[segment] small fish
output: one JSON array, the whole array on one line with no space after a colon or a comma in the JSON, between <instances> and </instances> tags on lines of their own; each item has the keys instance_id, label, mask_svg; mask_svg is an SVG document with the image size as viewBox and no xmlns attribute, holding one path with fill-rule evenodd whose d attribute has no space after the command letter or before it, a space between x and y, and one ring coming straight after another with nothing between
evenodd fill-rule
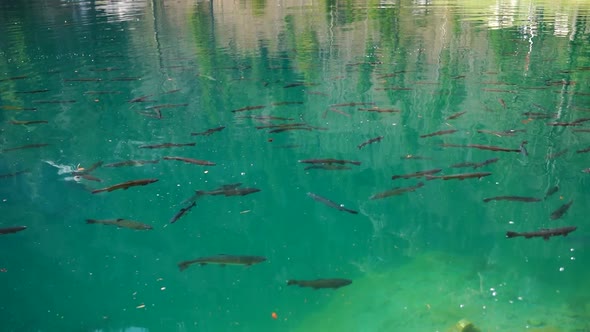
<instances>
[{"instance_id":1,"label":"small fish","mask_svg":"<svg viewBox=\"0 0 590 332\"><path fill-rule=\"evenodd\" d=\"M274 106L293 105L301 105L305 102L301 101L284 101L280 102L275 102L270 105Z\"/></svg>"},{"instance_id":2,"label":"small fish","mask_svg":"<svg viewBox=\"0 0 590 332\"><path fill-rule=\"evenodd\" d=\"M15 92L18 94L34 94L47 92L51 91L48 89L41 89L37 90L21 91Z\"/></svg>"},{"instance_id":3,"label":"small fish","mask_svg":"<svg viewBox=\"0 0 590 332\"><path fill-rule=\"evenodd\" d=\"M16 233L24 230L28 228L25 226L13 226L15 227L0 228L0 235L3 235L12 233Z\"/></svg>"},{"instance_id":4,"label":"small fish","mask_svg":"<svg viewBox=\"0 0 590 332\"><path fill-rule=\"evenodd\" d=\"M551 122L546 124L546 125L551 126L567 127L572 126L579 126L583 123L575 122L576 121L572 122Z\"/></svg>"},{"instance_id":5,"label":"small fish","mask_svg":"<svg viewBox=\"0 0 590 332\"><path fill-rule=\"evenodd\" d=\"M548 189L544 197L544 199L546 199L555 193L559 190L559 186L556 185L549 189Z\"/></svg>"},{"instance_id":6,"label":"small fish","mask_svg":"<svg viewBox=\"0 0 590 332\"><path fill-rule=\"evenodd\" d=\"M338 204L328 199L313 193L309 192L308 191L307 195L315 200L335 209L353 214L358 214L358 212L347 208L345 208L343 204Z\"/></svg>"},{"instance_id":7,"label":"small fish","mask_svg":"<svg viewBox=\"0 0 590 332\"><path fill-rule=\"evenodd\" d=\"M41 124L47 124L48 122L49 121L43 120L37 120L25 121L15 120L11 120L10 123L14 125L22 125Z\"/></svg>"},{"instance_id":8,"label":"small fish","mask_svg":"<svg viewBox=\"0 0 590 332\"><path fill-rule=\"evenodd\" d=\"M162 104L146 107L146 109L155 109L172 108L183 107L188 106L188 103L182 103L180 104Z\"/></svg>"},{"instance_id":9,"label":"small fish","mask_svg":"<svg viewBox=\"0 0 590 332\"><path fill-rule=\"evenodd\" d=\"M493 173L487 172L478 172L474 173L467 173L451 175L438 176L426 175L426 180L432 180L437 179L448 180L455 179L462 180L470 178L479 178L491 175Z\"/></svg>"},{"instance_id":10,"label":"small fish","mask_svg":"<svg viewBox=\"0 0 590 332\"><path fill-rule=\"evenodd\" d=\"M313 164L313 165L305 167L304 170L316 169L331 170L349 170L353 168L344 165L324 164Z\"/></svg>"},{"instance_id":11,"label":"small fish","mask_svg":"<svg viewBox=\"0 0 590 332\"><path fill-rule=\"evenodd\" d=\"M460 111L462 112L458 112L453 114L446 118L446 120L451 120L456 119L465 114L468 111Z\"/></svg>"},{"instance_id":12,"label":"small fish","mask_svg":"<svg viewBox=\"0 0 590 332\"><path fill-rule=\"evenodd\" d=\"M194 146L197 144L195 143L161 143L163 144L149 145L143 145L139 146L139 148L146 149L165 148L177 147Z\"/></svg>"},{"instance_id":13,"label":"small fish","mask_svg":"<svg viewBox=\"0 0 590 332\"><path fill-rule=\"evenodd\" d=\"M475 144L462 145L452 144L442 144L439 146L444 147L455 147L470 148L474 148L484 150L496 151L507 152L521 152L521 149L512 149L494 146L483 145Z\"/></svg>"},{"instance_id":14,"label":"small fish","mask_svg":"<svg viewBox=\"0 0 590 332\"><path fill-rule=\"evenodd\" d=\"M113 167L132 166L141 166L147 164L155 164L159 163L159 160L128 160L119 162L114 163L106 164L102 167Z\"/></svg>"},{"instance_id":15,"label":"small fish","mask_svg":"<svg viewBox=\"0 0 590 332\"><path fill-rule=\"evenodd\" d=\"M103 80L99 78L68 78L70 79L65 79L62 81L67 82L98 82Z\"/></svg>"},{"instance_id":16,"label":"small fish","mask_svg":"<svg viewBox=\"0 0 590 332\"><path fill-rule=\"evenodd\" d=\"M450 167L455 168L460 168L473 167L478 165L477 163L471 162L462 162L464 163L459 163L451 165Z\"/></svg>"},{"instance_id":17,"label":"small fish","mask_svg":"<svg viewBox=\"0 0 590 332\"><path fill-rule=\"evenodd\" d=\"M147 99L151 97L154 95L146 95L142 96L129 100L129 103L133 103L144 102L150 101Z\"/></svg>"},{"instance_id":18,"label":"small fish","mask_svg":"<svg viewBox=\"0 0 590 332\"><path fill-rule=\"evenodd\" d=\"M583 153L590 152L590 147L588 147L583 149L577 150L576 149L576 153Z\"/></svg>"},{"instance_id":19,"label":"small fish","mask_svg":"<svg viewBox=\"0 0 590 332\"><path fill-rule=\"evenodd\" d=\"M135 81L143 79L140 77L116 77L109 80L112 81Z\"/></svg>"},{"instance_id":20,"label":"small fish","mask_svg":"<svg viewBox=\"0 0 590 332\"><path fill-rule=\"evenodd\" d=\"M564 204L557 209L551 213L550 217L553 221L554 220L561 218L568 210L572 204L573 203L573 199L566 203Z\"/></svg>"},{"instance_id":21,"label":"small fish","mask_svg":"<svg viewBox=\"0 0 590 332\"><path fill-rule=\"evenodd\" d=\"M565 227L549 229L540 229L539 231L527 232L518 232L508 231L506 234L506 238L512 238L520 236L524 237L527 239L534 237L541 237L545 240L549 240L550 236L560 236L558 235L566 236L570 233L576 230L578 228L575 226L569 226Z\"/></svg>"},{"instance_id":22,"label":"small fish","mask_svg":"<svg viewBox=\"0 0 590 332\"><path fill-rule=\"evenodd\" d=\"M40 143L38 144L30 144L17 147L10 148L1 150L2 152L6 152L20 150L25 149L38 148L47 146L50 144Z\"/></svg>"},{"instance_id":23,"label":"small fish","mask_svg":"<svg viewBox=\"0 0 590 332\"><path fill-rule=\"evenodd\" d=\"M224 266L227 265L238 265L249 266L266 261L268 258L261 256L235 255L220 254L215 256L201 257L196 259L184 261L178 264L179 270L183 271L191 265L194 264L198 264L202 266L209 264L215 264Z\"/></svg>"},{"instance_id":24,"label":"small fish","mask_svg":"<svg viewBox=\"0 0 590 332\"><path fill-rule=\"evenodd\" d=\"M153 228L152 226L135 221L119 218L117 219L98 220L92 219L86 219L87 224L96 224L113 225L121 228L125 228L137 230L152 230Z\"/></svg>"},{"instance_id":25,"label":"small fish","mask_svg":"<svg viewBox=\"0 0 590 332\"><path fill-rule=\"evenodd\" d=\"M180 209L180 211L171 218L170 223L174 223L178 220L185 214L191 210L196 204L196 202L194 201L189 205Z\"/></svg>"},{"instance_id":26,"label":"small fish","mask_svg":"<svg viewBox=\"0 0 590 332\"><path fill-rule=\"evenodd\" d=\"M339 107L356 106L366 106L375 105L375 103L373 102L349 102L351 103L347 103L333 104L329 106L334 107Z\"/></svg>"},{"instance_id":27,"label":"small fish","mask_svg":"<svg viewBox=\"0 0 590 332\"><path fill-rule=\"evenodd\" d=\"M451 134L456 132L459 131L455 129L452 129L448 130L443 130L435 132L429 134L421 135L420 138L425 138L430 137L443 135L447 134Z\"/></svg>"},{"instance_id":28,"label":"small fish","mask_svg":"<svg viewBox=\"0 0 590 332\"><path fill-rule=\"evenodd\" d=\"M483 202L487 202L495 200L496 201L504 200L509 201L530 202L537 202L541 201L541 199L532 197L516 196L495 196L497 197L492 197L483 199Z\"/></svg>"},{"instance_id":29,"label":"small fish","mask_svg":"<svg viewBox=\"0 0 590 332\"><path fill-rule=\"evenodd\" d=\"M237 188L241 186L241 183L225 185L211 191L197 190L196 192L196 196L207 195L223 195L227 197L232 196L244 196L250 194L255 193L260 191L260 189L254 188Z\"/></svg>"},{"instance_id":30,"label":"small fish","mask_svg":"<svg viewBox=\"0 0 590 332\"><path fill-rule=\"evenodd\" d=\"M248 106L241 108L230 111L233 112L233 113L247 111L261 109L267 107L264 105L259 105L255 106Z\"/></svg>"},{"instance_id":31,"label":"small fish","mask_svg":"<svg viewBox=\"0 0 590 332\"><path fill-rule=\"evenodd\" d=\"M361 165L361 162L357 161L343 160L328 158L326 159L311 159L301 160L297 161L300 163L321 164L350 164L357 165L357 166Z\"/></svg>"},{"instance_id":32,"label":"small fish","mask_svg":"<svg viewBox=\"0 0 590 332\"><path fill-rule=\"evenodd\" d=\"M0 174L0 179L7 178L15 177L16 176L27 173L30 173L30 170L21 170L16 172L5 174Z\"/></svg>"},{"instance_id":33,"label":"small fish","mask_svg":"<svg viewBox=\"0 0 590 332\"><path fill-rule=\"evenodd\" d=\"M226 126L222 126L218 127L205 130L207 131L195 133L191 133L191 136L208 136L216 132L219 132L226 128L224 127Z\"/></svg>"},{"instance_id":34,"label":"small fish","mask_svg":"<svg viewBox=\"0 0 590 332\"><path fill-rule=\"evenodd\" d=\"M327 279L305 280L288 280L286 285L296 285L302 287L309 287L315 289L330 288L335 289L352 284L352 280L348 279L334 278L332 279Z\"/></svg>"},{"instance_id":35,"label":"small fish","mask_svg":"<svg viewBox=\"0 0 590 332\"><path fill-rule=\"evenodd\" d=\"M365 146L376 142L380 142L383 138L383 136L377 136L379 137L372 138L358 145L358 149L362 149Z\"/></svg>"},{"instance_id":36,"label":"small fish","mask_svg":"<svg viewBox=\"0 0 590 332\"><path fill-rule=\"evenodd\" d=\"M284 86L282 87L285 88L290 88L302 86L312 86L317 85L317 84L301 82L294 82L296 83L291 83Z\"/></svg>"},{"instance_id":37,"label":"small fish","mask_svg":"<svg viewBox=\"0 0 590 332\"><path fill-rule=\"evenodd\" d=\"M213 162L205 160L201 160L189 158L173 156L166 156L161 159L168 160L173 160L182 161L188 163L204 166L214 166L217 165Z\"/></svg>"},{"instance_id":38,"label":"small fish","mask_svg":"<svg viewBox=\"0 0 590 332\"><path fill-rule=\"evenodd\" d=\"M498 158L493 158L484 161L480 163L477 163L473 165L473 169L476 169L496 162L500 159Z\"/></svg>"},{"instance_id":39,"label":"small fish","mask_svg":"<svg viewBox=\"0 0 590 332\"><path fill-rule=\"evenodd\" d=\"M554 159L559 157L567 153L570 150L567 148L562 150L561 150L555 153L547 155L547 159Z\"/></svg>"},{"instance_id":40,"label":"small fish","mask_svg":"<svg viewBox=\"0 0 590 332\"><path fill-rule=\"evenodd\" d=\"M498 137L511 136L516 136L514 135L518 132L526 132L526 130L522 129L518 130L513 130L499 131L481 130L477 130L478 133L490 134Z\"/></svg>"},{"instance_id":41,"label":"small fish","mask_svg":"<svg viewBox=\"0 0 590 332\"><path fill-rule=\"evenodd\" d=\"M158 181L158 179L142 179L138 180L133 180L118 184L109 187L93 190L92 193L93 194L104 192L106 191L109 192L120 189L126 190L130 187L147 185Z\"/></svg>"},{"instance_id":42,"label":"small fish","mask_svg":"<svg viewBox=\"0 0 590 332\"><path fill-rule=\"evenodd\" d=\"M406 179L412 178L425 176L426 175L430 175L438 173L442 171L442 169L433 169L431 170L421 171L413 173L402 175L396 175L392 176L392 180L399 179L399 178Z\"/></svg>"},{"instance_id":43,"label":"small fish","mask_svg":"<svg viewBox=\"0 0 590 332\"><path fill-rule=\"evenodd\" d=\"M377 107L372 107L374 108L358 108L358 111L372 112L381 113L399 113L402 111L398 109L381 109Z\"/></svg>"},{"instance_id":44,"label":"small fish","mask_svg":"<svg viewBox=\"0 0 590 332\"><path fill-rule=\"evenodd\" d=\"M3 79L0 79L0 82L7 81L19 80L28 78L28 76L24 75L22 76L16 76Z\"/></svg>"},{"instance_id":45,"label":"small fish","mask_svg":"<svg viewBox=\"0 0 590 332\"><path fill-rule=\"evenodd\" d=\"M420 182L415 185L416 186L404 187L400 187L394 188L390 190L372 195L369 199L373 200L378 199L380 199L396 195L399 195L408 192L412 192L419 188L424 186L424 182Z\"/></svg>"}]
</instances>

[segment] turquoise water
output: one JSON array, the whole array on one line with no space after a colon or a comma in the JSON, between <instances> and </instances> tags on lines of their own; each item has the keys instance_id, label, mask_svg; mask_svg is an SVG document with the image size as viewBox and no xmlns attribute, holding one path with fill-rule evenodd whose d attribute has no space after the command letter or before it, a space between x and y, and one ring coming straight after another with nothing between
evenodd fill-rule
<instances>
[{"instance_id":1,"label":"turquoise water","mask_svg":"<svg viewBox=\"0 0 590 332\"><path fill-rule=\"evenodd\" d=\"M483 331L590 331L590 316L588 203L588 153L576 153L590 146L589 124L583 120L590 116L590 7L584 4L554 4L542 2L479 3L451 1L413 2L258 2L32 1L0 4L0 176L0 227L27 226L21 233L0 235L0 315L3 331L447 331L465 318ZM233 182L261 191L246 196L201 196L195 207L174 224L168 223L196 190L210 191ZM251 266L195 265L180 273L178 262L220 254L265 256L267 261ZM391 176L441 168L437 176L476 172L492 172L481 179L449 180L417 178L391 180ZM351 278L351 286L316 290L286 285L286 279ZM579 227L567 237L506 239L506 231L526 232L566 226ZM344 170L310 169L299 160L330 158L361 162ZM126 218L153 226L149 231L86 224L85 220ZM159 180L151 185L94 194L89 191L147 177ZM518 150L525 139L528 154L442 146L478 144ZM90 174L103 182L73 178L72 171L101 161L105 163ZM353 215L330 207L307 196L309 191L359 212ZM398 187L414 186L424 182L417 190L377 200L368 197ZM310 128L273 133L264 126L305 122ZM540 202L481 201L492 196L523 196L541 198ZM212 161L216 166L203 166L163 159L167 155ZM105 167L109 163L131 160L160 160L143 166ZM494 158L499 160L477 169L450 167L461 162L481 162ZM166 143L197 143L193 146L147 149L139 146ZM552 221L550 214L572 199L573 203L561 218ZM208 135L190 136L222 125L226 128ZM358 149L359 144L381 135L381 140ZM449 134L420 138L441 130L457 130ZM544 200L546 191L557 185L559 190ZM265 107L239 112L231 112L249 106ZM520 130L507 137L496 132ZM32 144L49 145L12 150Z\"/></svg>"}]
</instances>

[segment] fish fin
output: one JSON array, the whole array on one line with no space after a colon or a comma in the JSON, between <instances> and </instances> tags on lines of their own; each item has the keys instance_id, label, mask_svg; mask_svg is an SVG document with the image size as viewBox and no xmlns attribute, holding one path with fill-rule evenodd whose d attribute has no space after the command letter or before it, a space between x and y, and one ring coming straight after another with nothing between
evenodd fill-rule
<instances>
[{"instance_id":1,"label":"fish fin","mask_svg":"<svg viewBox=\"0 0 590 332\"><path fill-rule=\"evenodd\" d=\"M516 232L511 231L507 231L506 234L506 238L511 238L519 236L520 234Z\"/></svg>"}]
</instances>

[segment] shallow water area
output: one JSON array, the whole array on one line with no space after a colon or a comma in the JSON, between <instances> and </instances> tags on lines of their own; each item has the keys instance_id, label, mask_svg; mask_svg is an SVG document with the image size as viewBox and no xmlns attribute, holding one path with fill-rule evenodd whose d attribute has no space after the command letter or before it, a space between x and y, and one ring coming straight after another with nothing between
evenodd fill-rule
<instances>
[{"instance_id":1,"label":"shallow water area","mask_svg":"<svg viewBox=\"0 0 590 332\"><path fill-rule=\"evenodd\" d=\"M590 168L590 4L584 1L280 1L27 1L0 3L0 253L0 316L4 331L461 331L456 326L463 318L482 331L590 331L590 234L586 217ZM348 286L316 289L289 283L333 278L351 280Z\"/></svg>"}]
</instances>

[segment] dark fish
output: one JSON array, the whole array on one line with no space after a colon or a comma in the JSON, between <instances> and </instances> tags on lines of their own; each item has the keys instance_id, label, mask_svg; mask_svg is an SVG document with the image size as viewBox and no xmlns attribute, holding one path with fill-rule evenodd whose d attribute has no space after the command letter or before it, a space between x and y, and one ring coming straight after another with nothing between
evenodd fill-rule
<instances>
[{"instance_id":1,"label":"dark fish","mask_svg":"<svg viewBox=\"0 0 590 332\"><path fill-rule=\"evenodd\" d=\"M170 223L174 223L178 220L185 214L191 210L196 204L197 203L193 201L191 204L185 207L181 208L179 212L171 218Z\"/></svg>"},{"instance_id":2,"label":"dark fish","mask_svg":"<svg viewBox=\"0 0 590 332\"><path fill-rule=\"evenodd\" d=\"M370 198L372 200L384 198L396 195L399 195L408 192L412 192L419 188L424 186L424 182L420 182L415 185L416 186L404 187L400 187L394 188L390 190L372 195Z\"/></svg>"},{"instance_id":3,"label":"dark fish","mask_svg":"<svg viewBox=\"0 0 590 332\"><path fill-rule=\"evenodd\" d=\"M18 150L27 149L44 147L49 145L50 144L40 143L38 144L30 144L22 146L11 148L1 150L2 152L6 152Z\"/></svg>"},{"instance_id":4,"label":"dark fish","mask_svg":"<svg viewBox=\"0 0 590 332\"><path fill-rule=\"evenodd\" d=\"M314 86L318 84L310 83L301 82L297 82L295 83L291 83L284 86L282 87L285 88L290 88L302 86Z\"/></svg>"},{"instance_id":5,"label":"dark fish","mask_svg":"<svg viewBox=\"0 0 590 332\"><path fill-rule=\"evenodd\" d=\"M573 121L575 122L554 122L548 123L545 125L552 126L568 127L571 126L578 126L582 124L578 122Z\"/></svg>"},{"instance_id":6,"label":"dark fish","mask_svg":"<svg viewBox=\"0 0 590 332\"><path fill-rule=\"evenodd\" d=\"M30 173L30 170L21 170L16 172L5 174L0 174L0 179L7 178L15 177L16 176L27 173Z\"/></svg>"},{"instance_id":7,"label":"dark fish","mask_svg":"<svg viewBox=\"0 0 590 332\"><path fill-rule=\"evenodd\" d=\"M262 122L264 122L268 123L267 119L268 120L286 120L284 121L294 120L294 118L289 118L272 116L258 115L246 115L244 116L238 116L235 118L248 118L261 121Z\"/></svg>"},{"instance_id":8,"label":"dark fish","mask_svg":"<svg viewBox=\"0 0 590 332\"><path fill-rule=\"evenodd\" d=\"M583 153L590 152L590 147L588 147L584 149L577 150L576 153Z\"/></svg>"},{"instance_id":9,"label":"dark fish","mask_svg":"<svg viewBox=\"0 0 590 332\"><path fill-rule=\"evenodd\" d=\"M172 156L166 156L161 159L168 160L175 160L182 161L188 163L204 166L213 166L217 165L213 162L208 161L182 157Z\"/></svg>"},{"instance_id":10,"label":"dark fish","mask_svg":"<svg viewBox=\"0 0 590 332\"><path fill-rule=\"evenodd\" d=\"M76 103L76 100L35 100L37 101L33 101L33 103L42 104L63 104L72 103Z\"/></svg>"},{"instance_id":11,"label":"dark fish","mask_svg":"<svg viewBox=\"0 0 590 332\"><path fill-rule=\"evenodd\" d=\"M450 167L455 168L476 167L475 166L479 165L478 163L470 162L462 162L464 163L459 163L451 165Z\"/></svg>"},{"instance_id":12,"label":"dark fish","mask_svg":"<svg viewBox=\"0 0 590 332\"><path fill-rule=\"evenodd\" d=\"M373 102L349 102L351 103L347 103L333 104L329 106L335 107L339 107L354 106L362 106L375 105L375 103Z\"/></svg>"},{"instance_id":13,"label":"dark fish","mask_svg":"<svg viewBox=\"0 0 590 332\"><path fill-rule=\"evenodd\" d=\"M149 149L162 148L181 147L190 146L194 146L197 144L195 143L161 143L163 144L149 145L142 145L138 147L140 148Z\"/></svg>"},{"instance_id":14,"label":"dark fish","mask_svg":"<svg viewBox=\"0 0 590 332\"><path fill-rule=\"evenodd\" d=\"M196 192L196 196L207 195L213 195L213 196L217 195L232 196L244 196L250 194L255 193L260 191L260 189L254 188L238 188L242 184L240 183L225 185L211 191L197 190Z\"/></svg>"},{"instance_id":15,"label":"dark fish","mask_svg":"<svg viewBox=\"0 0 590 332\"><path fill-rule=\"evenodd\" d=\"M111 81L135 81L143 79L140 77L114 77L116 78L112 78Z\"/></svg>"},{"instance_id":16,"label":"dark fish","mask_svg":"<svg viewBox=\"0 0 590 332\"><path fill-rule=\"evenodd\" d=\"M99 220L91 219L86 219L87 224L96 224L113 225L118 227L131 229L138 230L152 230L153 228L152 226L135 221L120 218L116 219Z\"/></svg>"},{"instance_id":17,"label":"dark fish","mask_svg":"<svg viewBox=\"0 0 590 332\"><path fill-rule=\"evenodd\" d=\"M572 129L572 132L586 132L586 133L590 132L590 129L586 128L584 129Z\"/></svg>"},{"instance_id":18,"label":"dark fish","mask_svg":"<svg viewBox=\"0 0 590 332\"><path fill-rule=\"evenodd\" d=\"M275 102L270 105L274 106L293 105L300 105L304 103L303 101L284 101L280 102Z\"/></svg>"},{"instance_id":19,"label":"dark fish","mask_svg":"<svg viewBox=\"0 0 590 332\"><path fill-rule=\"evenodd\" d=\"M248 106L241 108L230 111L232 112L240 112L254 110L261 109L267 107L264 105L260 105L256 106Z\"/></svg>"},{"instance_id":20,"label":"dark fish","mask_svg":"<svg viewBox=\"0 0 590 332\"><path fill-rule=\"evenodd\" d=\"M326 159L311 159L301 160L297 161L300 163L321 164L346 164L361 165L361 162L357 161L343 160L328 158Z\"/></svg>"},{"instance_id":21,"label":"dark fish","mask_svg":"<svg viewBox=\"0 0 590 332\"><path fill-rule=\"evenodd\" d=\"M283 128L302 127L308 127L310 126L306 123L289 123L285 124L274 124L259 126L254 127L257 129L264 129L279 128Z\"/></svg>"},{"instance_id":22,"label":"dark fish","mask_svg":"<svg viewBox=\"0 0 590 332\"><path fill-rule=\"evenodd\" d=\"M120 189L126 190L130 187L138 186L142 186L153 183L158 181L158 179L142 179L138 180L135 180L129 181L111 186L106 188L98 189L92 191L92 194L94 194L107 191L108 192L109 192Z\"/></svg>"},{"instance_id":23,"label":"dark fish","mask_svg":"<svg viewBox=\"0 0 590 332\"><path fill-rule=\"evenodd\" d=\"M302 287L309 287L314 289L329 288L335 289L352 284L352 280L348 279L332 278L334 279L327 279L305 280L288 280L286 285L296 285Z\"/></svg>"},{"instance_id":24,"label":"dark fish","mask_svg":"<svg viewBox=\"0 0 590 332\"><path fill-rule=\"evenodd\" d=\"M188 103L181 103L179 104L162 104L146 107L146 109L155 109L172 108L183 107L188 106Z\"/></svg>"},{"instance_id":25,"label":"dark fish","mask_svg":"<svg viewBox=\"0 0 590 332\"><path fill-rule=\"evenodd\" d=\"M455 119L461 116L467 112L465 111L460 111L462 112L458 112L453 114L446 118L446 120L450 120Z\"/></svg>"},{"instance_id":26,"label":"dark fish","mask_svg":"<svg viewBox=\"0 0 590 332\"><path fill-rule=\"evenodd\" d=\"M572 204L573 203L573 199L566 203L564 204L553 212L551 213L550 217L553 221L554 220L561 218L568 210Z\"/></svg>"},{"instance_id":27,"label":"dark fish","mask_svg":"<svg viewBox=\"0 0 590 332\"><path fill-rule=\"evenodd\" d=\"M358 145L358 149L362 149L365 146L376 142L380 142L383 138L383 136L377 136L379 137L372 138Z\"/></svg>"},{"instance_id":28,"label":"dark fish","mask_svg":"<svg viewBox=\"0 0 590 332\"><path fill-rule=\"evenodd\" d=\"M400 178L407 179L411 178L420 177L427 175L430 175L438 173L442 171L442 169L433 169L431 170L421 171L409 174L401 175L396 175L392 176L392 180L394 180Z\"/></svg>"},{"instance_id":29,"label":"dark fish","mask_svg":"<svg viewBox=\"0 0 590 332\"><path fill-rule=\"evenodd\" d=\"M8 105L0 105L0 109L4 110L17 111L35 111L38 109L36 108L25 108L20 106Z\"/></svg>"},{"instance_id":30,"label":"dark fish","mask_svg":"<svg viewBox=\"0 0 590 332\"><path fill-rule=\"evenodd\" d=\"M113 167L132 166L141 166L147 164L155 164L159 163L159 160L126 160L128 161L123 161L104 165L103 167Z\"/></svg>"},{"instance_id":31,"label":"dark fish","mask_svg":"<svg viewBox=\"0 0 590 332\"><path fill-rule=\"evenodd\" d=\"M0 82L7 81L19 80L28 78L28 76L24 75L22 76L16 76L3 79L0 79Z\"/></svg>"},{"instance_id":32,"label":"dark fish","mask_svg":"<svg viewBox=\"0 0 590 332\"><path fill-rule=\"evenodd\" d=\"M491 164L496 162L500 159L498 158L493 158L484 161L480 163L474 164L473 167L475 169Z\"/></svg>"},{"instance_id":33,"label":"dark fish","mask_svg":"<svg viewBox=\"0 0 590 332\"><path fill-rule=\"evenodd\" d=\"M22 94L31 94L42 93L50 91L49 89L40 89L38 90L21 91L15 93Z\"/></svg>"},{"instance_id":34,"label":"dark fish","mask_svg":"<svg viewBox=\"0 0 590 332\"><path fill-rule=\"evenodd\" d=\"M313 165L305 167L304 170L316 169L331 170L349 170L352 168L347 166L342 165L326 164L313 164Z\"/></svg>"},{"instance_id":35,"label":"dark fish","mask_svg":"<svg viewBox=\"0 0 590 332\"><path fill-rule=\"evenodd\" d=\"M62 81L67 82L98 82L103 80L99 78L71 78L69 79L65 79Z\"/></svg>"},{"instance_id":36,"label":"dark fish","mask_svg":"<svg viewBox=\"0 0 590 332\"><path fill-rule=\"evenodd\" d=\"M526 132L526 130L522 129L518 130L513 130L499 131L481 130L477 130L477 132L487 134L489 134L500 137L509 136L516 136L514 135L518 132Z\"/></svg>"},{"instance_id":37,"label":"dark fish","mask_svg":"<svg viewBox=\"0 0 590 332\"><path fill-rule=\"evenodd\" d=\"M547 159L554 159L559 157L563 155L569 151L569 149L567 148L562 150L561 150L555 153L548 155L547 154Z\"/></svg>"},{"instance_id":38,"label":"dark fish","mask_svg":"<svg viewBox=\"0 0 590 332\"><path fill-rule=\"evenodd\" d=\"M15 120L11 120L10 123L14 125L22 125L41 124L47 124L48 122L49 121L43 120L37 120L25 121Z\"/></svg>"},{"instance_id":39,"label":"dark fish","mask_svg":"<svg viewBox=\"0 0 590 332\"><path fill-rule=\"evenodd\" d=\"M421 134L420 138L425 138L435 136L443 135L447 134L451 134L456 132L459 131L455 129L452 129L448 130L443 130L428 134L422 135Z\"/></svg>"},{"instance_id":40,"label":"dark fish","mask_svg":"<svg viewBox=\"0 0 590 332\"><path fill-rule=\"evenodd\" d=\"M374 112L381 113L398 113L402 111L398 109L381 109L377 107L372 107L374 108L358 108L358 111Z\"/></svg>"},{"instance_id":41,"label":"dark fish","mask_svg":"<svg viewBox=\"0 0 590 332\"><path fill-rule=\"evenodd\" d=\"M295 126L291 127L288 127L273 129L268 132L271 133L278 133L293 130L306 130L311 131L312 129L311 127L305 126Z\"/></svg>"},{"instance_id":42,"label":"dark fish","mask_svg":"<svg viewBox=\"0 0 590 332\"><path fill-rule=\"evenodd\" d=\"M216 132L223 131L221 130L225 129L225 126L222 126L210 129L209 129L203 132L193 133L191 133L191 136L208 136Z\"/></svg>"},{"instance_id":43,"label":"dark fish","mask_svg":"<svg viewBox=\"0 0 590 332\"><path fill-rule=\"evenodd\" d=\"M178 264L179 270L183 271L191 265L194 264L205 265L209 264L226 265L240 265L249 266L266 261L266 257L260 256L245 256L231 255L222 254L218 255L198 258L193 260L184 261Z\"/></svg>"},{"instance_id":44,"label":"dark fish","mask_svg":"<svg viewBox=\"0 0 590 332\"><path fill-rule=\"evenodd\" d=\"M134 103L150 101L147 99L151 97L154 95L146 95L144 96L143 96L131 99L130 101L129 99L129 103Z\"/></svg>"},{"instance_id":45,"label":"dark fish","mask_svg":"<svg viewBox=\"0 0 590 332\"><path fill-rule=\"evenodd\" d=\"M479 178L491 175L493 173L487 172L477 172L475 173L467 173L451 175L437 176L427 175L425 176L427 180L432 180L437 179L448 180L455 179L462 180L470 178Z\"/></svg>"},{"instance_id":46,"label":"dark fish","mask_svg":"<svg viewBox=\"0 0 590 332\"><path fill-rule=\"evenodd\" d=\"M510 201L529 202L537 202L541 201L541 199L532 197L514 196L497 196L495 197L487 198L483 199L484 202L488 202L493 200L497 201L504 200Z\"/></svg>"},{"instance_id":47,"label":"dark fish","mask_svg":"<svg viewBox=\"0 0 590 332\"><path fill-rule=\"evenodd\" d=\"M15 227L0 228L0 235L3 235L12 233L16 233L24 230L28 228L25 226L13 226Z\"/></svg>"},{"instance_id":48,"label":"dark fish","mask_svg":"<svg viewBox=\"0 0 590 332\"><path fill-rule=\"evenodd\" d=\"M500 147L483 145L473 144L464 145L450 144L442 144L439 146L446 147L457 147L470 148L474 148L484 150L498 151L505 152L521 152L521 150L519 149L512 149Z\"/></svg>"},{"instance_id":49,"label":"dark fish","mask_svg":"<svg viewBox=\"0 0 590 332\"><path fill-rule=\"evenodd\" d=\"M575 226L568 226L566 227L557 228L551 229L540 229L539 231L527 232L517 232L509 231L505 234L507 238L511 238L521 236L527 239L534 237L541 237L545 240L549 240L550 236L557 236L561 235L566 236L570 233L576 230L578 228Z\"/></svg>"},{"instance_id":50,"label":"dark fish","mask_svg":"<svg viewBox=\"0 0 590 332\"><path fill-rule=\"evenodd\" d=\"M308 191L307 195L315 200L335 209L353 214L358 214L358 212L347 208L345 208L343 204L338 204L328 199L313 193L309 192Z\"/></svg>"},{"instance_id":51,"label":"dark fish","mask_svg":"<svg viewBox=\"0 0 590 332\"><path fill-rule=\"evenodd\" d=\"M553 113L549 113L535 112L526 112L522 114L530 118L538 119L553 118L557 117L557 115Z\"/></svg>"},{"instance_id":52,"label":"dark fish","mask_svg":"<svg viewBox=\"0 0 590 332\"><path fill-rule=\"evenodd\" d=\"M546 199L550 196L557 192L559 189L560 188L556 185L552 187L553 188L548 189L545 195L544 199Z\"/></svg>"}]
</instances>

